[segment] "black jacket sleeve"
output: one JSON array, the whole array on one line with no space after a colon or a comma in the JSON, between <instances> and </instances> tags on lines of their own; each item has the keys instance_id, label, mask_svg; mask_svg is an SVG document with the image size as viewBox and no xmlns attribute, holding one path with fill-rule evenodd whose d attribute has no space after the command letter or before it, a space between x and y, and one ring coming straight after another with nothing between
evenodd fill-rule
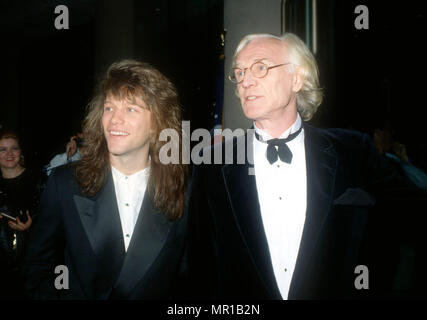
<instances>
[{"instance_id":1,"label":"black jacket sleeve","mask_svg":"<svg viewBox=\"0 0 427 320\"><path fill-rule=\"evenodd\" d=\"M26 290L30 299L54 299L59 298L60 290L56 290L54 285L55 279L58 275L55 271L56 266L61 265L63 260L63 253L64 243L60 201L57 186L57 175L51 175L41 198L40 211L38 218L31 229L27 248L24 257L24 271Z\"/></svg>"}]
</instances>

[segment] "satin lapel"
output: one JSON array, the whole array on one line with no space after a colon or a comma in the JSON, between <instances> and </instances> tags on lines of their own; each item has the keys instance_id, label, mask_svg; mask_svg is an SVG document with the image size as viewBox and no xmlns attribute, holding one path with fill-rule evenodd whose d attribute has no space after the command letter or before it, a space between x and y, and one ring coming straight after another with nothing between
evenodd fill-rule
<instances>
[{"instance_id":1,"label":"satin lapel","mask_svg":"<svg viewBox=\"0 0 427 320\"><path fill-rule=\"evenodd\" d=\"M271 296L275 298L280 298L280 293L277 286L271 262L268 245L263 226L257 192L255 176L254 174L249 174L249 169L253 173L253 165L251 165L253 157L253 134L249 134L249 138L246 140L247 135L244 136L245 142L237 139L233 147L233 164L223 166L222 171L230 202L233 209L233 212L245 243L260 277ZM244 164L236 164L237 144L246 143L246 160Z\"/></svg>"},{"instance_id":2,"label":"satin lapel","mask_svg":"<svg viewBox=\"0 0 427 320\"><path fill-rule=\"evenodd\" d=\"M91 247L99 262L103 275L113 281L117 277L123 262L125 253L124 248L124 243L120 218L117 205L114 187L114 183L110 172L107 176L106 182L103 187L92 200L78 195L74 195L74 200L82 223L90 243Z\"/></svg>"},{"instance_id":3,"label":"satin lapel","mask_svg":"<svg viewBox=\"0 0 427 320\"><path fill-rule=\"evenodd\" d=\"M152 197L146 192L144 198L132 237L118 281L115 286L115 290L118 296L125 298L132 289L133 289L144 276L159 254L165 243L172 223L167 220L164 214L159 213L154 207Z\"/></svg>"},{"instance_id":4,"label":"satin lapel","mask_svg":"<svg viewBox=\"0 0 427 320\"><path fill-rule=\"evenodd\" d=\"M310 281L307 277L306 272L313 262L312 259L314 253L325 222L331 209L337 164L337 157L332 145L327 138L323 136L320 130L314 128L308 125L304 125L306 162L307 172L307 202L306 219L297 260L293 277L289 294L289 299L293 299L293 295L297 293L301 284L306 280Z\"/></svg>"}]
</instances>

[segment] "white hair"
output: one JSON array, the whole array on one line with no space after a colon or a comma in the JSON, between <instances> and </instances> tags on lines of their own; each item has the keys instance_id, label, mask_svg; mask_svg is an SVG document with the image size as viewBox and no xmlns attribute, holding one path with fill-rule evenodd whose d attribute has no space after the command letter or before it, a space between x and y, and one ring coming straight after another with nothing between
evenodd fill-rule
<instances>
[{"instance_id":1,"label":"white hair","mask_svg":"<svg viewBox=\"0 0 427 320\"><path fill-rule=\"evenodd\" d=\"M295 65L299 66L303 81L303 85L301 89L297 94L297 109L303 120L307 121L311 119L317 110L323 99L322 89L319 85L319 73L317 64L315 58L309 49L299 37L292 33L286 33L279 37L271 34L250 34L244 37L239 43L234 53L232 66L234 67L237 56L243 48L247 46L253 40L262 38L265 39L274 39L282 42L287 49L289 56L289 62Z\"/></svg>"}]
</instances>

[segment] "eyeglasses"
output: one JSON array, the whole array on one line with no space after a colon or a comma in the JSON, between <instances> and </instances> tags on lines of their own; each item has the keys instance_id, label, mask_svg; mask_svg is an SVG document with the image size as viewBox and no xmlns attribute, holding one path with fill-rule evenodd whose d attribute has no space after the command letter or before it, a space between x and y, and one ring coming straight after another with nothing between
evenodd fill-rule
<instances>
[{"instance_id":1,"label":"eyeglasses","mask_svg":"<svg viewBox=\"0 0 427 320\"><path fill-rule=\"evenodd\" d=\"M269 70L278 67L286 65L291 64L290 62L272 66L268 66L268 65L262 62L258 61L256 61L248 68L240 69L242 68L232 68L231 72L228 77L230 81L231 81L236 84L238 84L242 82L244 78L247 69L249 69L252 75L253 76L257 78L261 78L265 77L268 73Z\"/></svg>"}]
</instances>

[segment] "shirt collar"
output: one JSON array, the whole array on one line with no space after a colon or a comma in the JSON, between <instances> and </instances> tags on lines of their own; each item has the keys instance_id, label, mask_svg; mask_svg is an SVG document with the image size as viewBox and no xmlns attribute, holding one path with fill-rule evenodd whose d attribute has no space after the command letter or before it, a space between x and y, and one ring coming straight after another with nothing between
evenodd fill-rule
<instances>
[{"instance_id":1,"label":"shirt collar","mask_svg":"<svg viewBox=\"0 0 427 320\"><path fill-rule=\"evenodd\" d=\"M112 173L115 179L120 180L135 179L139 179L140 177L144 177L147 175L148 175L150 167L147 167L142 170L141 170L130 175L126 175L121 172L118 169L114 168L111 164L112 172Z\"/></svg>"},{"instance_id":2,"label":"shirt collar","mask_svg":"<svg viewBox=\"0 0 427 320\"><path fill-rule=\"evenodd\" d=\"M297 118L296 120L291 127L284 131L279 137L280 139L285 138L289 136L289 134L296 132L301 127L302 123L301 117L300 116L298 112L297 114ZM261 137L263 141L267 141L271 139L273 139L273 137L266 132L256 126L255 121L253 123L256 133Z\"/></svg>"}]
</instances>

